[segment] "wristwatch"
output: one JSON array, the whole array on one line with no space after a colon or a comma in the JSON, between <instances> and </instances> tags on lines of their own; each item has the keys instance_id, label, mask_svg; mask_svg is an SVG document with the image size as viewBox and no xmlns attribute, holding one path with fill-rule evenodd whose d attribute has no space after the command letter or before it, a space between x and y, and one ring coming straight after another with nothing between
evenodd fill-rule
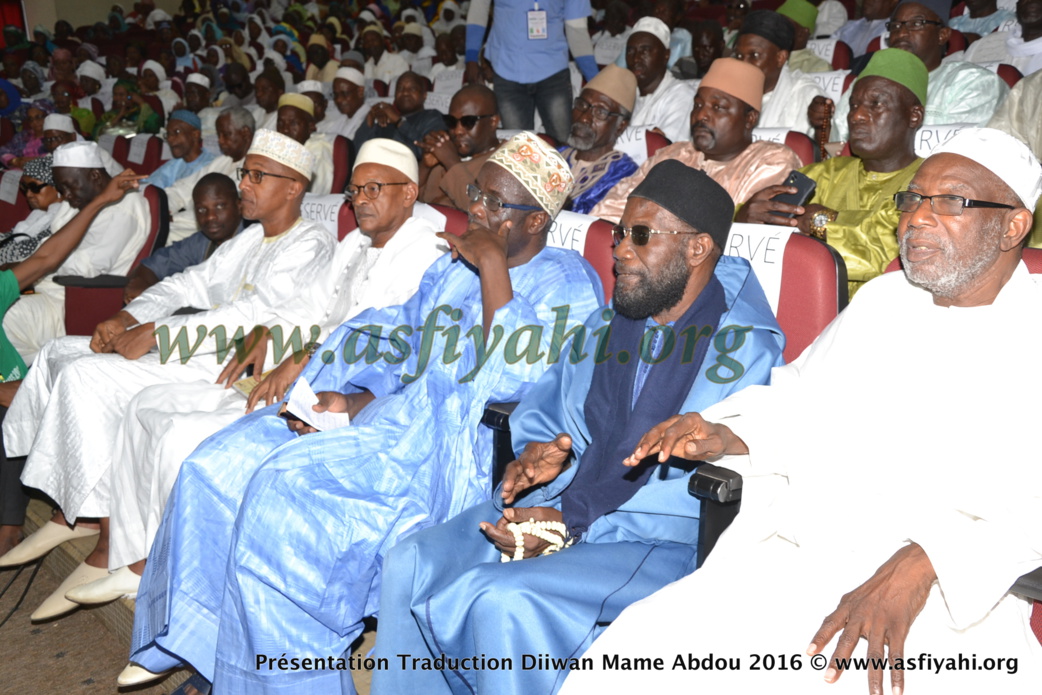
<instances>
[{"instance_id":1,"label":"wristwatch","mask_svg":"<svg viewBox=\"0 0 1042 695\"><path fill-rule=\"evenodd\" d=\"M836 211L829 209L825 209L815 213L811 218L809 229L810 229L810 235L823 241L827 241L827 225L836 219L838 215Z\"/></svg>"}]
</instances>

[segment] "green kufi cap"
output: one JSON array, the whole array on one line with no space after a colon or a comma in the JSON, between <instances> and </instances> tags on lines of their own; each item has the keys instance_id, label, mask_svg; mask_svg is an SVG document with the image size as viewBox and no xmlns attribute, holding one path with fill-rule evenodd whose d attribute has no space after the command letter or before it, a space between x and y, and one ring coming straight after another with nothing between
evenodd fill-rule
<instances>
[{"instance_id":1,"label":"green kufi cap","mask_svg":"<svg viewBox=\"0 0 1042 695\"><path fill-rule=\"evenodd\" d=\"M780 14L789 18L811 31L814 29L819 9L806 0L786 0L776 11Z\"/></svg>"},{"instance_id":2,"label":"green kufi cap","mask_svg":"<svg viewBox=\"0 0 1042 695\"><path fill-rule=\"evenodd\" d=\"M888 48L873 53L866 67L859 76L858 80L871 76L877 76L890 80L907 88L919 99L921 105L925 106L927 98L928 70L922 61L912 53L901 49L893 48Z\"/></svg>"}]
</instances>

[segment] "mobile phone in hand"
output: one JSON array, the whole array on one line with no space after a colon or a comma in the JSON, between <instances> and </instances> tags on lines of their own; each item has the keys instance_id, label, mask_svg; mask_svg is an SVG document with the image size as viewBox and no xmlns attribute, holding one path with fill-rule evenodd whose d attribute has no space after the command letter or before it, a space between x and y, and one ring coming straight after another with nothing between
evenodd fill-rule
<instances>
[{"instance_id":1,"label":"mobile phone in hand","mask_svg":"<svg viewBox=\"0 0 1042 695\"><path fill-rule=\"evenodd\" d=\"M800 206L806 203L812 196L816 187L817 182L796 170L792 170L789 175L782 185L796 188L797 192L793 194L782 193L772 198L772 200L785 203L796 206ZM771 211L772 214L782 217L791 218L795 216L790 213L784 213L775 211Z\"/></svg>"}]
</instances>

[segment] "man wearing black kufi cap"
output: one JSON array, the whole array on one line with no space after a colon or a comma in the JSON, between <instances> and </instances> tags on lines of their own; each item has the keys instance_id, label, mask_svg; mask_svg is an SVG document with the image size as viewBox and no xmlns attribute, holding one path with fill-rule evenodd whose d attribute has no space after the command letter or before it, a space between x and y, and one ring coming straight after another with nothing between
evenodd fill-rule
<instances>
[{"instance_id":1,"label":"man wearing black kufi cap","mask_svg":"<svg viewBox=\"0 0 1042 695\"><path fill-rule=\"evenodd\" d=\"M793 46L795 33L789 20L776 12L765 10L755 10L746 17L739 32L734 51L734 56L761 69L765 75L763 102L758 126L762 128L785 128L802 132L809 135L813 132L807 117L807 108L815 97L822 94L822 90L812 78L797 70L789 68L786 63Z\"/></svg>"},{"instance_id":2,"label":"man wearing black kufi cap","mask_svg":"<svg viewBox=\"0 0 1042 695\"><path fill-rule=\"evenodd\" d=\"M628 459L640 438L658 421L766 380L770 366L780 362L780 334L758 283L745 260L720 255L730 228L734 205L728 193L703 172L671 159L658 164L632 192L617 232L614 310L599 309L587 320L583 356L562 356L522 401L510 418L513 443L522 456L507 467L503 485L492 498L442 525L414 534L398 544L385 559L377 656L408 654L452 659L477 654L512 656L547 654L579 657L598 632L597 625L609 622L626 606L696 568L697 507L685 496L689 472L649 458L642 461ZM557 667L463 671L428 671L397 667L401 659L391 658L391 668L373 673L373 693L441 692L462 687L481 693L554 693L566 674ZM741 344L729 357L719 351ZM598 349L598 335L609 335ZM688 335L706 338L685 343Z\"/></svg>"},{"instance_id":3,"label":"man wearing black kufi cap","mask_svg":"<svg viewBox=\"0 0 1042 695\"><path fill-rule=\"evenodd\" d=\"M942 62L951 31L947 26L952 0L901 0L888 22L888 46L912 52L926 65L929 75L924 125L964 124L985 125L1010 91L1004 80L989 70L965 61ZM846 112L846 99L842 98L837 106L834 116L831 141L847 140Z\"/></svg>"}]
</instances>

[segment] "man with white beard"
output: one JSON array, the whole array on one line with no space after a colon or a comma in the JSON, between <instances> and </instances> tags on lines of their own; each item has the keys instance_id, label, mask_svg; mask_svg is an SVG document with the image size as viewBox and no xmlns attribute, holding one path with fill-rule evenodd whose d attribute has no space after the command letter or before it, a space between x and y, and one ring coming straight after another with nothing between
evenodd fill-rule
<instances>
[{"instance_id":1,"label":"man with white beard","mask_svg":"<svg viewBox=\"0 0 1042 695\"><path fill-rule=\"evenodd\" d=\"M620 181L636 172L637 164L626 154L615 149L615 142L629 124L636 99L637 79L630 70L609 64L586 85L574 102L572 114L572 123L568 146L560 150L573 172L575 183L568 207L571 211L586 214Z\"/></svg>"}]
</instances>

